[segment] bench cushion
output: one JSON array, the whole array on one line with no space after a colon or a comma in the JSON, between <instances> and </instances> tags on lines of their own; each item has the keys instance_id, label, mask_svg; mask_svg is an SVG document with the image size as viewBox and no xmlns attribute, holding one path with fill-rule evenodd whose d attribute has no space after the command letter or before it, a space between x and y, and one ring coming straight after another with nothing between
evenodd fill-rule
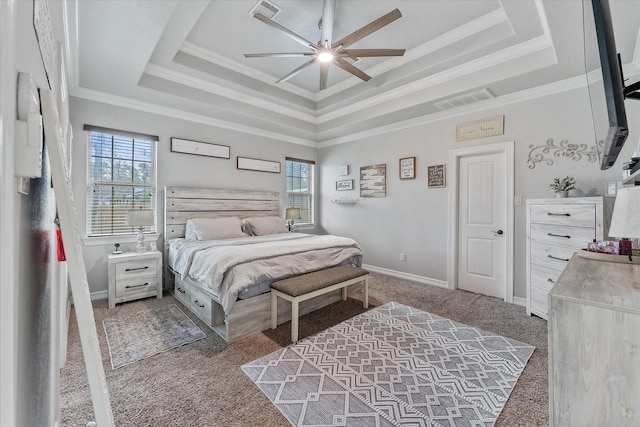
<instances>
[{"instance_id":1,"label":"bench cushion","mask_svg":"<svg viewBox=\"0 0 640 427\"><path fill-rule=\"evenodd\" d=\"M369 274L367 270L349 265L343 265L300 275L278 281L272 283L271 287L285 294L295 297L302 295L351 279Z\"/></svg>"}]
</instances>

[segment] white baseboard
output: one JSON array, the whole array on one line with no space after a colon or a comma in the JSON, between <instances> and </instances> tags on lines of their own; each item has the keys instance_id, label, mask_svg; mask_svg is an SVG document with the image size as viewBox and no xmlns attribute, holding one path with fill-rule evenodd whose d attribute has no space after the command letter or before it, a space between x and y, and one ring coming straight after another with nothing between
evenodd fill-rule
<instances>
[{"instance_id":1,"label":"white baseboard","mask_svg":"<svg viewBox=\"0 0 640 427\"><path fill-rule=\"evenodd\" d=\"M448 288L448 282L440 280L417 275L412 274L374 266L365 264L362 267L370 271L404 279L426 284L438 287L444 288Z\"/></svg>"},{"instance_id":2,"label":"white baseboard","mask_svg":"<svg viewBox=\"0 0 640 427\"><path fill-rule=\"evenodd\" d=\"M527 304L527 300L526 298L516 297L514 295L513 300L513 304L514 304L527 307L526 306Z\"/></svg>"},{"instance_id":3,"label":"white baseboard","mask_svg":"<svg viewBox=\"0 0 640 427\"><path fill-rule=\"evenodd\" d=\"M104 290L102 291L93 292L90 294L90 298L93 302L95 300L99 300L108 299L108 290Z\"/></svg>"}]
</instances>

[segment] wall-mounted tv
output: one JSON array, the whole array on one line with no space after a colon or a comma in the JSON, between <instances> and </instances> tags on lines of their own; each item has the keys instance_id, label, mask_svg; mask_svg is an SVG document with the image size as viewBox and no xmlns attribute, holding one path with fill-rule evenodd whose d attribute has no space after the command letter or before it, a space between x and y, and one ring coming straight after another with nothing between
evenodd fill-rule
<instances>
[{"instance_id":1,"label":"wall-mounted tv","mask_svg":"<svg viewBox=\"0 0 640 427\"><path fill-rule=\"evenodd\" d=\"M624 102L625 97L636 98L632 92L637 88L631 87L625 88L620 57L617 52L609 4L609 0L591 0L593 12L603 86L609 124L604 143L603 154L601 160L601 169L605 170L614 165L628 135L628 127Z\"/></svg>"}]
</instances>

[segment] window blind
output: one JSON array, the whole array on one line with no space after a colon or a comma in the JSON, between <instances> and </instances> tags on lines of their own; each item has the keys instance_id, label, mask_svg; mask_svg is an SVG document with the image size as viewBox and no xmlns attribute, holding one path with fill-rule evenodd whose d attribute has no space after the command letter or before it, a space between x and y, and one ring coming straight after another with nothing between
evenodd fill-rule
<instances>
[{"instance_id":1,"label":"window blind","mask_svg":"<svg viewBox=\"0 0 640 427\"><path fill-rule=\"evenodd\" d=\"M155 217L156 197L156 149L157 139L145 139L149 135L144 135L102 128L90 127L89 136L87 203L87 237L130 234L137 232L134 228L126 225L127 212L132 209L153 209ZM145 232L156 232L156 226L145 227Z\"/></svg>"},{"instance_id":2,"label":"window blind","mask_svg":"<svg viewBox=\"0 0 640 427\"><path fill-rule=\"evenodd\" d=\"M296 207L300 209L301 219L294 222L298 223L309 224L314 224L314 186L315 162L306 160L290 158L287 156L285 165L286 173L286 199L287 207Z\"/></svg>"}]
</instances>

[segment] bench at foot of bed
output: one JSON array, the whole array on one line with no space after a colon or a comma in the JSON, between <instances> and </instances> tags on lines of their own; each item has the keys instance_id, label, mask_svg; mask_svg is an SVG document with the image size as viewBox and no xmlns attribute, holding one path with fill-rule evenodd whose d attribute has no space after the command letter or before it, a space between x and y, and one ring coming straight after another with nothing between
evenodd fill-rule
<instances>
[{"instance_id":1,"label":"bench at foot of bed","mask_svg":"<svg viewBox=\"0 0 640 427\"><path fill-rule=\"evenodd\" d=\"M291 335L292 342L298 342L299 303L318 296L340 289L342 294L342 300L347 300L347 286L362 282L363 290L363 307L368 309L368 271L359 267L355 267L348 265L343 265L309 273L274 282L271 286L271 328L276 329L278 322L277 297L282 298L291 302L291 320L292 324Z\"/></svg>"}]
</instances>

